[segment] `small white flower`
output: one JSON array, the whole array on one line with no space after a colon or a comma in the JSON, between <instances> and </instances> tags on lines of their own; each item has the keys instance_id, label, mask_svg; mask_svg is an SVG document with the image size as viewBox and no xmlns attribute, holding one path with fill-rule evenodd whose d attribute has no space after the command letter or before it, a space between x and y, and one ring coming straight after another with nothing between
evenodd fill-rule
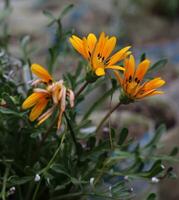
<instances>
[{"instance_id":1,"label":"small white flower","mask_svg":"<svg viewBox=\"0 0 179 200\"><path fill-rule=\"evenodd\" d=\"M165 166L163 165L160 166L162 167L160 168L165 169Z\"/></svg>"},{"instance_id":2,"label":"small white flower","mask_svg":"<svg viewBox=\"0 0 179 200\"><path fill-rule=\"evenodd\" d=\"M151 183L158 183L159 181L160 180L156 177L152 177L151 181L153 182Z\"/></svg>"},{"instance_id":3,"label":"small white flower","mask_svg":"<svg viewBox=\"0 0 179 200\"><path fill-rule=\"evenodd\" d=\"M127 180L130 178L128 176L124 176L124 179Z\"/></svg>"},{"instance_id":4,"label":"small white flower","mask_svg":"<svg viewBox=\"0 0 179 200\"><path fill-rule=\"evenodd\" d=\"M16 188L14 186L10 188L9 191L9 195L11 195L15 193Z\"/></svg>"},{"instance_id":5,"label":"small white flower","mask_svg":"<svg viewBox=\"0 0 179 200\"><path fill-rule=\"evenodd\" d=\"M35 182L39 182L41 178L39 174L36 174L34 180Z\"/></svg>"},{"instance_id":6,"label":"small white flower","mask_svg":"<svg viewBox=\"0 0 179 200\"><path fill-rule=\"evenodd\" d=\"M90 185L93 186L94 184L94 177L90 178Z\"/></svg>"}]
</instances>

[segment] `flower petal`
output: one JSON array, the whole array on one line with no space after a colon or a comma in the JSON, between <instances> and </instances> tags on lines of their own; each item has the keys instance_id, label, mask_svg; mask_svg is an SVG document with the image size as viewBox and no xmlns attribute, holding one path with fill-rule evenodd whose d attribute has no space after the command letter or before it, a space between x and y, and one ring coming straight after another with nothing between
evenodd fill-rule
<instances>
[{"instance_id":1,"label":"flower petal","mask_svg":"<svg viewBox=\"0 0 179 200\"><path fill-rule=\"evenodd\" d=\"M123 81L123 80L119 74L120 73L116 70L113 71L118 82L122 87Z\"/></svg>"},{"instance_id":2,"label":"flower petal","mask_svg":"<svg viewBox=\"0 0 179 200\"><path fill-rule=\"evenodd\" d=\"M36 92L34 93L33 93L23 102L22 107L23 109L27 109L35 105L39 100L40 99L44 97L45 96L47 95L44 93L40 93Z\"/></svg>"},{"instance_id":3,"label":"flower petal","mask_svg":"<svg viewBox=\"0 0 179 200\"><path fill-rule=\"evenodd\" d=\"M132 47L130 46L128 46L122 49L117 52L110 58L109 65L112 65L125 58L128 54L127 55L128 50Z\"/></svg>"},{"instance_id":4,"label":"flower petal","mask_svg":"<svg viewBox=\"0 0 179 200\"><path fill-rule=\"evenodd\" d=\"M47 119L51 116L56 106L54 106L50 108L38 118L38 122L37 126L41 124Z\"/></svg>"},{"instance_id":5,"label":"flower petal","mask_svg":"<svg viewBox=\"0 0 179 200\"><path fill-rule=\"evenodd\" d=\"M69 40L70 42L75 49L76 50L86 59L87 57L86 53L85 53L83 40L78 37L74 35L73 34L71 38L69 38Z\"/></svg>"},{"instance_id":6,"label":"flower petal","mask_svg":"<svg viewBox=\"0 0 179 200\"><path fill-rule=\"evenodd\" d=\"M33 121L39 117L39 116L43 111L46 107L48 102L48 99L44 98L43 98L39 100L36 105L35 105L31 111L30 115L29 116L30 121Z\"/></svg>"},{"instance_id":7,"label":"flower petal","mask_svg":"<svg viewBox=\"0 0 179 200\"><path fill-rule=\"evenodd\" d=\"M125 71L125 68L117 65L113 65L111 66L106 66L105 68L109 69L113 69L118 70Z\"/></svg>"},{"instance_id":8,"label":"flower petal","mask_svg":"<svg viewBox=\"0 0 179 200\"><path fill-rule=\"evenodd\" d=\"M147 91L142 94L138 93L140 94L136 95L136 99L140 99L151 96L162 94L164 94L164 92L162 91L158 91L154 89L153 90Z\"/></svg>"},{"instance_id":9,"label":"flower petal","mask_svg":"<svg viewBox=\"0 0 179 200\"><path fill-rule=\"evenodd\" d=\"M155 78L149 81L144 84L143 89L146 91L159 88L160 87L164 85L165 83L165 81L160 78Z\"/></svg>"},{"instance_id":10,"label":"flower petal","mask_svg":"<svg viewBox=\"0 0 179 200\"><path fill-rule=\"evenodd\" d=\"M124 68L125 66L124 78L125 82L131 80L132 81L134 75L135 69L135 61L134 56L130 55L129 59L126 59L125 61Z\"/></svg>"},{"instance_id":11,"label":"flower petal","mask_svg":"<svg viewBox=\"0 0 179 200\"><path fill-rule=\"evenodd\" d=\"M106 42L102 51L102 58L103 56L106 60L107 59L113 50L116 44L116 37L112 36L114 37L112 37L106 41Z\"/></svg>"},{"instance_id":12,"label":"flower petal","mask_svg":"<svg viewBox=\"0 0 179 200\"><path fill-rule=\"evenodd\" d=\"M52 82L52 77L45 68L44 68L38 64L32 64L31 69L32 73L33 73L45 82L47 83Z\"/></svg>"},{"instance_id":13,"label":"flower petal","mask_svg":"<svg viewBox=\"0 0 179 200\"><path fill-rule=\"evenodd\" d=\"M92 33L90 33L87 38L87 42L90 53L92 54L93 51L95 47L97 40L96 36Z\"/></svg>"},{"instance_id":14,"label":"flower petal","mask_svg":"<svg viewBox=\"0 0 179 200\"><path fill-rule=\"evenodd\" d=\"M150 63L151 62L147 59L146 59L139 64L135 74L134 80L137 80L139 83L142 79L143 81L143 78L148 70Z\"/></svg>"}]
</instances>

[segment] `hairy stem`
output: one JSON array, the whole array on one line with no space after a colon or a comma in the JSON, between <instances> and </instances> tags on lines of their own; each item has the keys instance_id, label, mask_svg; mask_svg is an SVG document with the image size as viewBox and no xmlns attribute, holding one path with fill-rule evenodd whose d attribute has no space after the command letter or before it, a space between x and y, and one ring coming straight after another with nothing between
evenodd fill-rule
<instances>
[{"instance_id":1,"label":"hairy stem","mask_svg":"<svg viewBox=\"0 0 179 200\"><path fill-rule=\"evenodd\" d=\"M73 142L74 142L77 154L79 156L78 144L76 139L74 129L73 131L72 125L70 121L70 120L65 112L64 111L64 115L69 129L69 131L71 135Z\"/></svg>"},{"instance_id":2,"label":"hairy stem","mask_svg":"<svg viewBox=\"0 0 179 200\"><path fill-rule=\"evenodd\" d=\"M87 81L86 81L77 92L75 95L75 98L77 98L86 87L87 87L88 83Z\"/></svg>"},{"instance_id":3,"label":"hairy stem","mask_svg":"<svg viewBox=\"0 0 179 200\"><path fill-rule=\"evenodd\" d=\"M102 127L105 122L111 115L121 104L121 102L119 102L119 103L115 105L112 109L110 109L108 113L104 116L99 124L96 129L96 137L97 145L99 141L101 136L100 131Z\"/></svg>"}]
</instances>

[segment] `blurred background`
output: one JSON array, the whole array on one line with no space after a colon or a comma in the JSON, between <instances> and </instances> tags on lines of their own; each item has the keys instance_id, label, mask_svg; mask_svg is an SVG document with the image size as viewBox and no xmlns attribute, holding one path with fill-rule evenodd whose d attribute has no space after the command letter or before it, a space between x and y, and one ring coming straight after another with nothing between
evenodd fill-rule
<instances>
[{"instance_id":1,"label":"blurred background","mask_svg":"<svg viewBox=\"0 0 179 200\"><path fill-rule=\"evenodd\" d=\"M163 122L167 125L168 131L163 138L164 147L161 151L168 152L174 146L179 146L179 126L178 122L179 116L179 0L153 0L149 1L143 0L49 0L15 0L7 1L10 5L10 11L4 11L4 1L0 0L0 21L2 13L7 15L7 29L0 27L0 43L3 43L3 32L6 30L10 36L9 43L10 41L9 52L17 58L21 58L20 41L24 36L29 35L31 50L31 61L46 66L47 55L49 46L58 41L55 37L55 28L47 26L49 20L43 13L44 9L50 11L54 16L58 16L65 6L70 4L74 5L73 9L63 17L62 24L64 30L69 30L80 36L85 36L90 32L98 34L103 31L107 34L117 36L118 40L118 48L129 44L133 46L132 52L139 57L144 52L153 63L162 58L167 58L168 62L163 70L159 73L168 82L164 88L166 95L155 97L145 100L141 103L136 103L128 106L127 110L122 107L119 112L113 114L111 121L115 127L128 126L131 131L131 135L143 143L145 143L153 129ZM157 190L160 196L160 200L179 200L179 180L166 180L160 182L158 187L154 186L152 189ZM61 54L58 59L55 76L58 78L66 71L72 70L80 59L79 55L73 51L69 54ZM103 116L105 111L98 111L94 117L96 122ZM88 104L94 96L90 96L86 104L82 105L81 110L85 110ZM136 191L140 191L142 186L146 187L140 183L136 183ZM113 104L118 100L118 95L114 95ZM100 96L100 90L93 94ZM175 170L179 172L179 168L176 163ZM68 48L72 50L69 43L66 40ZM2 12L11 12L11 15ZM109 102L106 103L109 107ZM153 75L160 75L158 73Z\"/></svg>"}]
</instances>

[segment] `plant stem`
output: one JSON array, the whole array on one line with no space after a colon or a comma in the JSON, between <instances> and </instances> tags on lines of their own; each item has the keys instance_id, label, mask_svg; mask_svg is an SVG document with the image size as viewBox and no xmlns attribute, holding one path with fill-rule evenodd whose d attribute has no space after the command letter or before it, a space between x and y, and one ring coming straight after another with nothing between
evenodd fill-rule
<instances>
[{"instance_id":1,"label":"plant stem","mask_svg":"<svg viewBox=\"0 0 179 200\"><path fill-rule=\"evenodd\" d=\"M87 81L86 81L77 92L75 95L75 98L77 98L86 87L87 87L88 83Z\"/></svg>"},{"instance_id":2,"label":"plant stem","mask_svg":"<svg viewBox=\"0 0 179 200\"><path fill-rule=\"evenodd\" d=\"M110 111L109 109L109 112L104 116L99 124L96 129L96 137L97 141L96 139L97 144L96 142L97 145L100 139L100 135L101 137L100 131L104 123L110 116L121 104L121 102L120 102L114 106Z\"/></svg>"},{"instance_id":3,"label":"plant stem","mask_svg":"<svg viewBox=\"0 0 179 200\"><path fill-rule=\"evenodd\" d=\"M41 182L42 181L38 182L37 186L36 187L35 192L34 192L32 200L35 200L40 186Z\"/></svg>"},{"instance_id":4,"label":"plant stem","mask_svg":"<svg viewBox=\"0 0 179 200\"><path fill-rule=\"evenodd\" d=\"M74 142L77 154L79 157L78 145L75 135L74 131L71 124L70 120L67 115L65 111L64 114L65 118L67 122L67 126L68 125L70 131L69 131L71 135L73 142Z\"/></svg>"},{"instance_id":5,"label":"plant stem","mask_svg":"<svg viewBox=\"0 0 179 200\"><path fill-rule=\"evenodd\" d=\"M51 130L55 124L56 122L56 117L55 119L52 123L47 129L45 133L42 135L42 139L37 146L37 149L34 153L36 154L33 154L32 158L33 156L33 160L37 160L35 159L37 158L40 151L43 145L48 137L48 135L49 135Z\"/></svg>"},{"instance_id":6,"label":"plant stem","mask_svg":"<svg viewBox=\"0 0 179 200\"><path fill-rule=\"evenodd\" d=\"M3 185L1 193L2 200L6 200L6 187L7 179L9 172L10 167L8 166L7 165L5 172L3 180Z\"/></svg>"}]
</instances>

